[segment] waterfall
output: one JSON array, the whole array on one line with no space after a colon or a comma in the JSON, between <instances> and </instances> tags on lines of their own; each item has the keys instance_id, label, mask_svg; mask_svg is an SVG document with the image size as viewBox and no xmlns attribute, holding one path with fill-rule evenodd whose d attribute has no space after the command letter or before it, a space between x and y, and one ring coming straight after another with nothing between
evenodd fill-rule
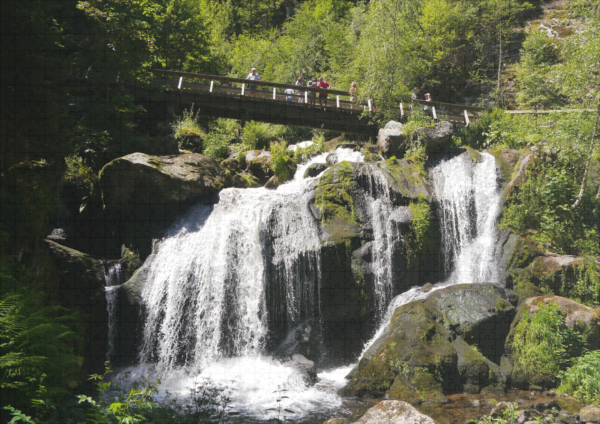
<instances>
[{"instance_id":1,"label":"waterfall","mask_svg":"<svg viewBox=\"0 0 600 424\"><path fill-rule=\"evenodd\" d=\"M107 343L106 360L110 361L114 351L114 342L117 332L117 323L116 310L118 290L117 289L119 285L123 283L124 276L119 262L105 262L103 267L105 283L105 296L107 305L108 321L108 330Z\"/></svg>"},{"instance_id":2,"label":"waterfall","mask_svg":"<svg viewBox=\"0 0 600 424\"><path fill-rule=\"evenodd\" d=\"M415 287L395 297L389 304L376 334L364 347L361 358L375 342L389 332L389 324L394 311L400 306L416 300L425 298L431 293L442 288L457 284L470 284L488 282L498 282L499 272L494 256L497 238L496 222L501 211L501 197L495 159L491 154L483 152L476 164L468 155L464 154L442 162L429 172L434 188L442 234L442 252L444 256L445 271L449 275L446 281L437 284L428 292L422 292L420 287Z\"/></svg>"}]
</instances>

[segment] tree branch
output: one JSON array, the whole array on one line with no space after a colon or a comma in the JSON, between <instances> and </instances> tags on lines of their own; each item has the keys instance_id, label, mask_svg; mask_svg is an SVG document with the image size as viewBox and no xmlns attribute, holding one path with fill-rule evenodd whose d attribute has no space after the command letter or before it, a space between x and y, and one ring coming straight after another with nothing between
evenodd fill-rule
<instances>
[{"instance_id":1,"label":"tree branch","mask_svg":"<svg viewBox=\"0 0 600 424\"><path fill-rule=\"evenodd\" d=\"M573 211L577 208L581 201L585 190L590 168L595 140L600 114L600 97L598 100L596 115L595 123L590 143L589 152L587 160L582 183L580 191L578 196L575 202L571 207L571 211Z\"/></svg>"}]
</instances>

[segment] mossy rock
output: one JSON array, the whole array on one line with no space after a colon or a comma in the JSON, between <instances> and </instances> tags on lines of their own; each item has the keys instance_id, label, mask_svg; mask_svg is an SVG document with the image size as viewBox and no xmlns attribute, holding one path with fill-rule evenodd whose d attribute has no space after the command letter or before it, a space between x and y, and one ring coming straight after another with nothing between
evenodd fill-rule
<instances>
[{"instance_id":1,"label":"mossy rock","mask_svg":"<svg viewBox=\"0 0 600 424\"><path fill-rule=\"evenodd\" d=\"M513 149L501 148L495 148L488 151L496 158L496 161L499 166L500 174L502 181L506 182L510 181L514 171L514 169L518 162L520 157L519 151Z\"/></svg>"},{"instance_id":2,"label":"mossy rock","mask_svg":"<svg viewBox=\"0 0 600 424\"><path fill-rule=\"evenodd\" d=\"M325 163L313 163L306 168L303 178L315 177L330 167L331 166Z\"/></svg>"},{"instance_id":3,"label":"mossy rock","mask_svg":"<svg viewBox=\"0 0 600 424\"><path fill-rule=\"evenodd\" d=\"M473 392L504 393L506 380L498 366L490 359L503 352L493 348L499 343L495 338L488 343L493 345L488 355L484 356L464 341L463 337L480 342L486 333L492 337L496 334L506 334L515 310L517 295L492 284L466 284L444 288L430 294L428 298L411 302L396 309L391 319L389 333L377 340L350 374L351 379L341 393L352 396L381 396L385 394L391 398L401 398L415 404L425 402L440 402L444 393L468 390Z\"/></svg>"}]
</instances>

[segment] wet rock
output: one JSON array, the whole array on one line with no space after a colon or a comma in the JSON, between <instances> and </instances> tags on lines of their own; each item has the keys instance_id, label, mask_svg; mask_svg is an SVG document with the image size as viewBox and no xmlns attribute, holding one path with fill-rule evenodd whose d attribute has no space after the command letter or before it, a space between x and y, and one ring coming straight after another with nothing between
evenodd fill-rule
<instances>
[{"instance_id":1,"label":"wet rock","mask_svg":"<svg viewBox=\"0 0 600 424\"><path fill-rule=\"evenodd\" d=\"M563 424L573 424L576 422L575 421L572 414L567 411L560 411L557 417L556 416L556 421Z\"/></svg>"},{"instance_id":2,"label":"wet rock","mask_svg":"<svg viewBox=\"0 0 600 424\"><path fill-rule=\"evenodd\" d=\"M317 382L317 374L316 367L315 363L307 358L300 354L294 354L291 358L291 365L302 374L304 380L307 384L312 385Z\"/></svg>"},{"instance_id":3,"label":"wet rock","mask_svg":"<svg viewBox=\"0 0 600 424\"><path fill-rule=\"evenodd\" d=\"M303 178L315 177L330 167L331 166L325 163L313 163L306 168Z\"/></svg>"},{"instance_id":4,"label":"wet rock","mask_svg":"<svg viewBox=\"0 0 600 424\"><path fill-rule=\"evenodd\" d=\"M268 189L273 189L273 190L280 186L281 184L277 176L273 176L265 183L264 187Z\"/></svg>"},{"instance_id":5,"label":"wet rock","mask_svg":"<svg viewBox=\"0 0 600 424\"><path fill-rule=\"evenodd\" d=\"M258 178L260 184L265 184L269 178L273 177L273 172L271 169L271 153L267 151L261 150L253 150L246 153L245 159L247 168L245 169L251 173Z\"/></svg>"},{"instance_id":6,"label":"wet rock","mask_svg":"<svg viewBox=\"0 0 600 424\"><path fill-rule=\"evenodd\" d=\"M226 170L233 171L237 171L241 169L241 165L237 159L236 157L230 157L226 159L222 161L221 161L220 165Z\"/></svg>"},{"instance_id":7,"label":"wet rock","mask_svg":"<svg viewBox=\"0 0 600 424\"><path fill-rule=\"evenodd\" d=\"M327 155L326 160L326 164L329 166L333 166L337 164L338 162L338 157L336 153L331 153Z\"/></svg>"},{"instance_id":8,"label":"wet rock","mask_svg":"<svg viewBox=\"0 0 600 424\"><path fill-rule=\"evenodd\" d=\"M600 423L600 404L593 404L595 405L590 405L583 408L579 411L580 421L583 423Z\"/></svg>"},{"instance_id":9,"label":"wet rock","mask_svg":"<svg viewBox=\"0 0 600 424\"><path fill-rule=\"evenodd\" d=\"M471 401L472 405L475 407L479 408L481 405L481 404L480 400L474 399L472 400Z\"/></svg>"},{"instance_id":10,"label":"wet rock","mask_svg":"<svg viewBox=\"0 0 600 424\"><path fill-rule=\"evenodd\" d=\"M312 319L299 325L287 334L286 339L277 347L273 353L276 356L285 357L289 357L297 353L311 360L316 359L318 354L317 347L317 332Z\"/></svg>"},{"instance_id":11,"label":"wet rock","mask_svg":"<svg viewBox=\"0 0 600 424\"><path fill-rule=\"evenodd\" d=\"M517 424L522 424L529 420L529 419L531 415L529 410L521 410L517 419Z\"/></svg>"},{"instance_id":12,"label":"wet rock","mask_svg":"<svg viewBox=\"0 0 600 424\"><path fill-rule=\"evenodd\" d=\"M433 287L434 286L430 283L427 283L421 287L421 291L425 293L430 292Z\"/></svg>"},{"instance_id":13,"label":"wet rock","mask_svg":"<svg viewBox=\"0 0 600 424\"><path fill-rule=\"evenodd\" d=\"M452 342L452 344L458 356L458 369L463 387L463 390L467 393L504 394L506 387L506 379L500 371L500 367L489 360L459 337Z\"/></svg>"},{"instance_id":14,"label":"wet rock","mask_svg":"<svg viewBox=\"0 0 600 424\"><path fill-rule=\"evenodd\" d=\"M377 145L382 154L387 158L394 156L402 157L406 151L408 143L408 137L403 134L402 130L403 124L393 121L389 121L384 128L379 130Z\"/></svg>"},{"instance_id":15,"label":"wet rock","mask_svg":"<svg viewBox=\"0 0 600 424\"><path fill-rule=\"evenodd\" d=\"M381 402L377 405L369 409L355 424L361 423L364 424L437 424L437 422L430 417L422 413L408 403L394 400L386 400Z\"/></svg>"},{"instance_id":16,"label":"wet rock","mask_svg":"<svg viewBox=\"0 0 600 424\"><path fill-rule=\"evenodd\" d=\"M534 404L534 409L540 412L542 412L546 410L552 410L550 409L556 408L557 410L561 410L559 403L555 400L541 400L543 401L539 401Z\"/></svg>"}]
</instances>

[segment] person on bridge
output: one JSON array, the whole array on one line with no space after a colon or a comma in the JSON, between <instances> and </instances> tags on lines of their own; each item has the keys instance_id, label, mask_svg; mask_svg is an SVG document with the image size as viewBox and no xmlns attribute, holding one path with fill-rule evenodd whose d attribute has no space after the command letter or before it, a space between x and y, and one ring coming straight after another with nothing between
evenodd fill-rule
<instances>
[{"instance_id":1,"label":"person on bridge","mask_svg":"<svg viewBox=\"0 0 600 424\"><path fill-rule=\"evenodd\" d=\"M313 91L308 91L308 99L310 104L315 105L316 101L316 93ZM316 77L312 77L310 81L308 83L308 87L317 87L317 82Z\"/></svg>"},{"instance_id":2,"label":"person on bridge","mask_svg":"<svg viewBox=\"0 0 600 424\"><path fill-rule=\"evenodd\" d=\"M320 77L316 87L324 89L328 89L332 86L322 78L324 77ZM327 100L328 94L326 93L319 93L319 102L322 107L324 101L325 108L327 105Z\"/></svg>"},{"instance_id":3,"label":"person on bridge","mask_svg":"<svg viewBox=\"0 0 600 424\"><path fill-rule=\"evenodd\" d=\"M256 68L252 68L250 75L249 73L246 79L256 81L260 81L260 77L258 73L256 72ZM249 92L250 90L252 94L252 97L256 97L257 92L256 94L257 86L255 85L248 85Z\"/></svg>"},{"instance_id":4,"label":"person on bridge","mask_svg":"<svg viewBox=\"0 0 600 424\"><path fill-rule=\"evenodd\" d=\"M301 87L305 87L305 84L303 80L303 76L299 76L297 79L297 82L296 80L295 85ZM298 103L303 103L305 94L305 91L303 90L297 90L296 93L301 96L303 97L299 98Z\"/></svg>"},{"instance_id":5,"label":"person on bridge","mask_svg":"<svg viewBox=\"0 0 600 424\"><path fill-rule=\"evenodd\" d=\"M432 101L430 93L426 93L425 96L425 101L430 102ZM423 111L428 112L429 110L429 106L424 106L423 109Z\"/></svg>"},{"instance_id":6,"label":"person on bridge","mask_svg":"<svg viewBox=\"0 0 600 424\"><path fill-rule=\"evenodd\" d=\"M293 97L294 91L294 90L290 88L289 88L284 91L286 94L286 101L291 102L295 99Z\"/></svg>"},{"instance_id":7,"label":"person on bridge","mask_svg":"<svg viewBox=\"0 0 600 424\"><path fill-rule=\"evenodd\" d=\"M357 99L358 95L358 91L357 84L356 82L352 82L349 92L353 93L352 97L350 98L350 102L353 103L354 103ZM351 109L353 109L354 105L355 104L351 104Z\"/></svg>"},{"instance_id":8,"label":"person on bridge","mask_svg":"<svg viewBox=\"0 0 600 424\"><path fill-rule=\"evenodd\" d=\"M419 89L416 87L414 87L414 89L411 95L411 102L410 109L414 108L413 107L412 103L417 100L418 100L418 95Z\"/></svg>"}]
</instances>

